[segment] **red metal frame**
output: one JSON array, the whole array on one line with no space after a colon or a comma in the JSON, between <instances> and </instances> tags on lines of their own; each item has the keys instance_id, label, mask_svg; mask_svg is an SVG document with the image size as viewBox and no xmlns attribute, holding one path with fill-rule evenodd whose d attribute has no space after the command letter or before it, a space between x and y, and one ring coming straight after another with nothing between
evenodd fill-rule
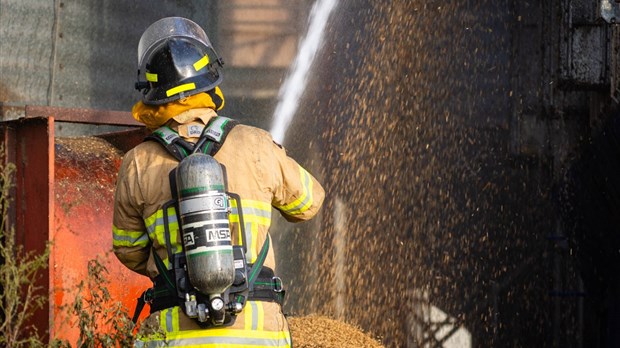
<instances>
[{"instance_id":1,"label":"red metal frame","mask_svg":"<svg viewBox=\"0 0 620 348\"><path fill-rule=\"evenodd\" d=\"M108 278L114 281L108 288L112 296L132 311L139 293L150 284L147 278L133 273L121 265L111 251L111 226L114 184L121 158L102 159L98 156L68 160L55 152L54 121L59 120L70 122L131 126L140 125L128 113L94 110L26 106L20 112L25 118L0 123L6 155L5 160L16 164L15 187L12 193L14 200L10 210L9 224L15 227L17 242L28 251L43 252L48 242L52 242L47 276L41 277L38 284L49 291L49 305L35 315L32 321L41 333L49 330L49 337L60 337L75 343L79 334L78 329L66 323L66 314L61 307L70 305L74 298L72 293L78 284L87 277L87 261L97 257L109 270ZM143 127L132 130L100 136L124 152L141 142L146 132ZM102 185L100 190L80 189L80 185L95 179ZM90 167L98 172L90 173Z\"/></svg>"},{"instance_id":2,"label":"red metal frame","mask_svg":"<svg viewBox=\"0 0 620 348\"><path fill-rule=\"evenodd\" d=\"M53 196L50 190L55 176L51 169L54 155L53 136L53 118L33 118L1 124L5 149L5 160L15 164L16 170L14 177L13 204L10 209L9 225L15 228L16 242L23 246L25 250L40 253L44 251L49 238L49 231L54 230L53 211L54 205ZM41 332L47 330L49 319L49 307L46 307L34 314L32 321ZM53 267L49 267L49 276L40 278L37 284L47 290L54 273ZM50 259L50 265L54 264Z\"/></svg>"}]
</instances>

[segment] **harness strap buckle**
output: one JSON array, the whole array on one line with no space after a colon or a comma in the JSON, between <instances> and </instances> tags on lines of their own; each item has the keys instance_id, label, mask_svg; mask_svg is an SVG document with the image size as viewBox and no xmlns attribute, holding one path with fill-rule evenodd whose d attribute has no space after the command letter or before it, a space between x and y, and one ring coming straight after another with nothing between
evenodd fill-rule
<instances>
[{"instance_id":1,"label":"harness strap buckle","mask_svg":"<svg viewBox=\"0 0 620 348\"><path fill-rule=\"evenodd\" d=\"M143 299L145 303L152 304L152 303L154 299L154 288L150 288L143 292L142 299Z\"/></svg>"},{"instance_id":2,"label":"harness strap buckle","mask_svg":"<svg viewBox=\"0 0 620 348\"><path fill-rule=\"evenodd\" d=\"M281 278L277 276L273 276L275 277L272 277L273 289L274 292L279 293L283 291L283 287Z\"/></svg>"}]
</instances>

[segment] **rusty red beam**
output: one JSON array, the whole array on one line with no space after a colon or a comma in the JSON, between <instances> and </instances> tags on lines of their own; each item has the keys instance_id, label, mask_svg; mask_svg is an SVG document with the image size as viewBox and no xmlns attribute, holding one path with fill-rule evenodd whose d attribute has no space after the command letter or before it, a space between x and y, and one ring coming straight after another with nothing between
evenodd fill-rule
<instances>
[{"instance_id":1,"label":"rusty red beam","mask_svg":"<svg viewBox=\"0 0 620 348\"><path fill-rule=\"evenodd\" d=\"M89 109L83 108L70 108L46 106L33 106L29 105L24 107L24 115L26 118L39 117L54 117L56 121L82 123L126 126L144 126L133 118L130 112L106 110Z\"/></svg>"},{"instance_id":2,"label":"rusty red beam","mask_svg":"<svg viewBox=\"0 0 620 348\"><path fill-rule=\"evenodd\" d=\"M15 189L11 190L12 200L9 212L9 225L15 228L16 244L23 246L24 250L39 254L43 252L50 238L49 231L53 231L54 219L53 213L54 199L51 189L54 178L53 164L54 160L54 117L15 120L0 123L0 128L2 132L5 155L5 162L11 162L15 164L16 170L13 177ZM41 310L37 311L30 322L40 329L49 327L50 302L48 302ZM49 289L54 267L48 267L49 275L40 277L37 283L46 293ZM50 259L50 265L55 264Z\"/></svg>"},{"instance_id":3,"label":"rusty red beam","mask_svg":"<svg viewBox=\"0 0 620 348\"><path fill-rule=\"evenodd\" d=\"M93 124L117 125L122 126L144 126L133 118L130 112L106 110L101 110L81 108L72 108L45 106L28 105L26 106L18 106L0 105L0 119L11 120L20 118L47 117L54 117L56 121Z\"/></svg>"}]
</instances>

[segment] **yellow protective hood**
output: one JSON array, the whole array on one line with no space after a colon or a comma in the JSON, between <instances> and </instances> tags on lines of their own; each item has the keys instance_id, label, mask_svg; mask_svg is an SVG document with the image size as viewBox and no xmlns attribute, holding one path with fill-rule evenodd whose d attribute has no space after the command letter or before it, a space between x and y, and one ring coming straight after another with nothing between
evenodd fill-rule
<instances>
[{"instance_id":1,"label":"yellow protective hood","mask_svg":"<svg viewBox=\"0 0 620 348\"><path fill-rule=\"evenodd\" d=\"M224 105L224 97L219 87L216 86L214 90L190 96L181 100L177 100L160 105L148 105L140 101L135 104L132 109L132 115L138 121L146 125L149 129L153 130L159 128L172 118L177 115L188 110L198 108L209 108L218 111L222 109Z\"/></svg>"}]
</instances>

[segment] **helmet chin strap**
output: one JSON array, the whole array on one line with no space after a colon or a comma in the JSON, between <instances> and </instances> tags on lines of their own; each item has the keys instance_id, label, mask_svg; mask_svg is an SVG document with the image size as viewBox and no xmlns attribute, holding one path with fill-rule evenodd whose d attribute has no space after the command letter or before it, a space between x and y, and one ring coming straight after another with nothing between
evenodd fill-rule
<instances>
[{"instance_id":1,"label":"helmet chin strap","mask_svg":"<svg viewBox=\"0 0 620 348\"><path fill-rule=\"evenodd\" d=\"M135 83L135 89L139 91L141 91L149 88L149 85L147 81L140 81L140 69L138 69L137 74L137 80Z\"/></svg>"},{"instance_id":2,"label":"helmet chin strap","mask_svg":"<svg viewBox=\"0 0 620 348\"><path fill-rule=\"evenodd\" d=\"M137 81L135 84L135 89L141 91L149 88L149 86L148 82L144 81Z\"/></svg>"}]
</instances>

